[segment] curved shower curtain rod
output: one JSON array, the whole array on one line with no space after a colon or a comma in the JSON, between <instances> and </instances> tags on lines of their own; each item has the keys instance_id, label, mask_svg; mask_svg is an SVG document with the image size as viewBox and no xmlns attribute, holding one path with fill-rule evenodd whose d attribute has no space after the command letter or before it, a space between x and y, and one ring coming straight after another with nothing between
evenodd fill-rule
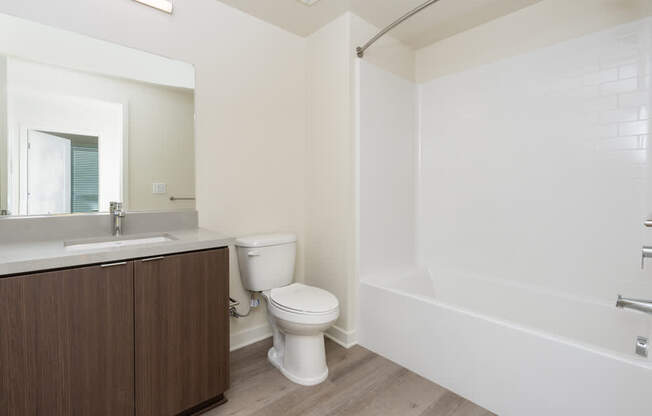
<instances>
[{"instance_id":1,"label":"curved shower curtain rod","mask_svg":"<svg viewBox=\"0 0 652 416\"><path fill-rule=\"evenodd\" d=\"M392 23L382 30L371 39L367 43L361 47L357 47L356 50L357 55L360 59L364 57L364 52L379 39L388 32L409 18L423 10L428 7L439 1L440 0L429 0L404 15Z\"/></svg>"}]
</instances>

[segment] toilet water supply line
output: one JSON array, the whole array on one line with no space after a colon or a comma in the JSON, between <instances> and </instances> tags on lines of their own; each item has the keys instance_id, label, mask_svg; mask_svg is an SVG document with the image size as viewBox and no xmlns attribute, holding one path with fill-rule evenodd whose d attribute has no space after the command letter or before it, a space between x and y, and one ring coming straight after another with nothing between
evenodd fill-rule
<instances>
[{"instance_id":1,"label":"toilet water supply line","mask_svg":"<svg viewBox=\"0 0 652 416\"><path fill-rule=\"evenodd\" d=\"M260 305L260 301L256 298L254 293L252 293L250 299L250 306L249 310L246 314L242 314L238 313L237 308L240 304L240 302L230 297L229 298L230 302L229 307L229 316L236 318L244 318L250 315L252 310L256 308Z\"/></svg>"},{"instance_id":2,"label":"toilet water supply line","mask_svg":"<svg viewBox=\"0 0 652 416\"><path fill-rule=\"evenodd\" d=\"M402 23L406 20L430 6L439 1L440 0L429 0L402 16L398 19L382 30L364 45L356 48L356 53L359 58L363 58L365 51L379 39L391 30Z\"/></svg>"}]
</instances>

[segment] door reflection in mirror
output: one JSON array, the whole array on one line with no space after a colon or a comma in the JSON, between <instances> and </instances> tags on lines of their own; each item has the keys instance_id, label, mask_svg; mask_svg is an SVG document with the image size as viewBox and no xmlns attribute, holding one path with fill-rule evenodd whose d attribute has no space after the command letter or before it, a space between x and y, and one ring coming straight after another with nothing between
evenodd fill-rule
<instances>
[{"instance_id":1,"label":"door reflection in mirror","mask_svg":"<svg viewBox=\"0 0 652 416\"><path fill-rule=\"evenodd\" d=\"M21 182L26 180L27 186L25 198L28 215L49 215L56 214L97 212L99 207L99 176L98 137L78 135L69 133L28 130L26 178L21 178Z\"/></svg>"}]
</instances>

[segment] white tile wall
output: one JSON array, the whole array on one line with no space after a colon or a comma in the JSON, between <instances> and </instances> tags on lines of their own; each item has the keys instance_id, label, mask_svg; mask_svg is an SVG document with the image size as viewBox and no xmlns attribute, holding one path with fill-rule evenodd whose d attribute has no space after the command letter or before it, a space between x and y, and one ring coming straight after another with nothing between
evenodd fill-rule
<instances>
[{"instance_id":1,"label":"white tile wall","mask_svg":"<svg viewBox=\"0 0 652 416\"><path fill-rule=\"evenodd\" d=\"M433 271L436 291L441 299L453 299L464 308L464 295L449 292L468 285L454 283L465 276L527 288L543 294L587 301L613 308L617 293L652 299L652 261L643 272L640 268L640 246L652 243L652 232L641 225L652 212L649 163L649 108L652 103L650 85L652 19L647 19L432 81L419 86L422 154L420 178L419 243L421 261ZM554 333L562 318L551 309L548 321L537 318L538 326ZM510 314L517 323L532 324L526 308ZM493 302L511 302L497 294ZM577 325L600 325L588 320Z\"/></svg>"}]
</instances>

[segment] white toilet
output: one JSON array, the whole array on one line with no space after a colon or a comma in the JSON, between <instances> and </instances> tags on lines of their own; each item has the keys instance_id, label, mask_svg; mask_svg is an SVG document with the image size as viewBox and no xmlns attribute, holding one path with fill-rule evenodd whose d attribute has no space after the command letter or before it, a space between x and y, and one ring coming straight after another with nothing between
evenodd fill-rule
<instances>
[{"instance_id":1,"label":"white toilet","mask_svg":"<svg viewBox=\"0 0 652 416\"><path fill-rule=\"evenodd\" d=\"M269 320L273 330L273 346L268 352L268 360L290 380L300 385L317 385L328 377L325 353L323 332L335 322L339 315L339 302L333 294L325 290L293 282L296 252L296 236L289 234L268 234L240 238L235 241L241 277L244 288L253 292L261 292L267 304Z\"/></svg>"}]
</instances>

